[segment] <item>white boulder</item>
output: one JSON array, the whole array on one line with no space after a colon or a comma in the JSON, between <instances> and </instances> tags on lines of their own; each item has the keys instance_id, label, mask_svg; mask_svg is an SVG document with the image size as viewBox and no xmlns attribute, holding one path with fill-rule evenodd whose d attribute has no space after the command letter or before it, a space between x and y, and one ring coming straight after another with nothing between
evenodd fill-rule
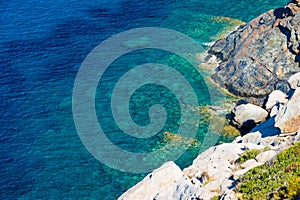
<instances>
[{"instance_id":1,"label":"white boulder","mask_svg":"<svg viewBox=\"0 0 300 200\"><path fill-rule=\"evenodd\" d=\"M275 105L280 103L283 104L287 103L288 99L287 101L287 95L281 91L280 90L276 90L272 92L268 97L267 102L265 106L266 110L268 110L272 109Z\"/></svg>"},{"instance_id":2,"label":"white boulder","mask_svg":"<svg viewBox=\"0 0 300 200\"><path fill-rule=\"evenodd\" d=\"M131 200L142 199L146 200L159 199L187 199L193 196L197 191L196 187L192 184L190 180L175 163L171 161L166 163L146 176L143 180L127 191L123 195L119 197L119 200Z\"/></svg>"},{"instance_id":3,"label":"white boulder","mask_svg":"<svg viewBox=\"0 0 300 200\"><path fill-rule=\"evenodd\" d=\"M288 82L291 88L295 90L296 89L299 87L300 87L300 72L296 73L289 78Z\"/></svg>"},{"instance_id":4,"label":"white boulder","mask_svg":"<svg viewBox=\"0 0 300 200\"><path fill-rule=\"evenodd\" d=\"M279 128L283 134L288 133L295 133L300 127L300 88L297 88L294 93L293 95L286 105L279 111L275 118L275 127Z\"/></svg>"},{"instance_id":5,"label":"white boulder","mask_svg":"<svg viewBox=\"0 0 300 200\"><path fill-rule=\"evenodd\" d=\"M246 124L250 122L250 123L254 123L257 124L266 120L267 116L268 116L268 112L262 108L258 106L248 103L249 104L244 104L236 106L232 112L234 116L233 122L237 127L242 128L243 126L247 126Z\"/></svg>"},{"instance_id":6,"label":"white boulder","mask_svg":"<svg viewBox=\"0 0 300 200\"><path fill-rule=\"evenodd\" d=\"M255 160L258 162L264 163L269 161L273 159L276 155L277 153L273 150L268 150L270 151L266 151L261 153L256 156Z\"/></svg>"}]
</instances>

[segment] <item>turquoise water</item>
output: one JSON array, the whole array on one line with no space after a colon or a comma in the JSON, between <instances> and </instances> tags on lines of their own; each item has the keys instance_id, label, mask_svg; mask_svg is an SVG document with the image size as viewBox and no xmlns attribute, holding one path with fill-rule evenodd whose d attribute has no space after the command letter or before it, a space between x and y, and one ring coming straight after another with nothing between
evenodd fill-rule
<instances>
[{"instance_id":1,"label":"turquoise water","mask_svg":"<svg viewBox=\"0 0 300 200\"><path fill-rule=\"evenodd\" d=\"M142 179L144 174L125 173L110 168L102 164L89 154L81 142L76 131L72 115L72 90L76 74L83 60L94 47L110 36L132 28L155 26L173 29L188 35L200 43L213 41L230 23L225 20L215 20L214 16L222 16L247 21L272 8L282 6L288 1L252 1L248 0L234 1L210 1L206 0L182 1L123 1L119 0L109 1L51 1L43 2L31 0L27 1L1 1L0 67L0 142L0 171L1 175L0 190L0 199L115 199L130 187ZM119 137L120 132L112 120L107 100L101 101L101 95L109 96L111 87L124 71L139 64L154 61L171 65L182 72L191 83L198 93L199 105L209 104L206 88L202 79L193 72L187 63L175 56L167 53L148 50L133 53L115 62L107 72L105 79L98 85L96 106L99 122L105 124L108 137L123 148L137 152L154 150L164 145L162 133L164 131L176 132L180 120L177 115L178 111L178 103L170 91L158 86L147 85L136 92L132 99L131 110L137 114L132 114L134 122L145 125L149 119L146 114L148 107L159 102L164 105L169 114L168 120L162 132L150 140L133 139L123 135ZM176 162L182 167L189 165L200 149L191 148ZM207 123L201 123L196 138L201 141L207 129ZM155 98L158 91L163 94L163 98Z\"/></svg>"}]
</instances>

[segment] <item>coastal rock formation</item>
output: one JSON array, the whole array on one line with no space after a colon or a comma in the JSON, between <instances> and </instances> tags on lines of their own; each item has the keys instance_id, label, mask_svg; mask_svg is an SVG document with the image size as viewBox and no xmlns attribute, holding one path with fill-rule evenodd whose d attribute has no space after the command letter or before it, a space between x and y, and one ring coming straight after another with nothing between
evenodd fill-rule
<instances>
[{"instance_id":1,"label":"coastal rock formation","mask_svg":"<svg viewBox=\"0 0 300 200\"><path fill-rule=\"evenodd\" d=\"M300 57L299 51L300 33L300 8L297 1L293 1L285 7L273 10L261 15L245 25L242 26L225 38L218 41L210 48L209 53L217 56L220 63L212 77L213 80L218 83L221 87L225 87L230 92L241 97L246 97L249 101L262 105L264 98L274 90L280 90L286 93L290 88L287 81L290 76L300 71L299 65Z\"/></svg>"},{"instance_id":2,"label":"coastal rock formation","mask_svg":"<svg viewBox=\"0 0 300 200\"><path fill-rule=\"evenodd\" d=\"M251 126L261 123L244 136L239 136L231 143L227 143L212 147L197 156L190 166L182 170L173 162L168 162L147 176L140 182L122 195L119 200L143 199L148 200L152 199L161 200L168 199L172 200L199 199L208 200L213 198L231 200L240 198L237 188L249 170L259 166L271 166L275 159L281 158L278 154L300 141L300 71L299 65L300 59L300 36L300 5L299 1L294 0L284 8L274 10L262 15L246 25L241 27L226 38L219 41L209 50L222 61L213 77L215 81L224 86L231 92L237 95L257 99L260 107L249 103L236 106L233 111L232 121L239 129L252 123ZM175 137L171 134L167 134L168 136Z\"/></svg>"},{"instance_id":3,"label":"coastal rock formation","mask_svg":"<svg viewBox=\"0 0 300 200\"><path fill-rule=\"evenodd\" d=\"M233 189L237 186L237 180L250 170L267 162L273 159L276 155L296 142L300 140L300 132L293 136L289 136L282 138L275 136L263 138L258 131L257 133L251 133L242 137L238 137L234 142L220 145L210 148L201 154L194 160L192 165L182 171L174 162L167 162L159 168L148 175L140 182L122 195L119 200L143 199L148 200L163 200L167 199L174 200L200 199L207 200L217 196L222 196L222 199L238 199ZM240 157L253 150L258 153L252 158L250 158L243 163L239 163ZM271 141L278 141L276 142L270 142Z\"/></svg>"},{"instance_id":4,"label":"coastal rock formation","mask_svg":"<svg viewBox=\"0 0 300 200\"><path fill-rule=\"evenodd\" d=\"M244 104L236 106L232 111L233 117L232 123L239 128L248 129L246 128L251 128L255 127L255 125L263 121L265 121L268 115L268 112L260 107L252 104L247 103L249 104Z\"/></svg>"},{"instance_id":5,"label":"coastal rock formation","mask_svg":"<svg viewBox=\"0 0 300 200\"><path fill-rule=\"evenodd\" d=\"M274 91L268 96L267 101L265 107L266 110L271 110L273 107L278 105L279 104L283 104L287 103L287 95L281 91L280 90L276 90Z\"/></svg>"},{"instance_id":6,"label":"coastal rock formation","mask_svg":"<svg viewBox=\"0 0 300 200\"><path fill-rule=\"evenodd\" d=\"M136 185L130 189L119 198L119 200L133 200L142 199L146 200L159 199L182 199L182 196L189 197L193 196L197 192L197 188L192 184L190 180L174 162L167 162L159 168L155 170L150 174L146 176L143 180Z\"/></svg>"},{"instance_id":7,"label":"coastal rock formation","mask_svg":"<svg viewBox=\"0 0 300 200\"><path fill-rule=\"evenodd\" d=\"M207 200L216 197L221 197L221 199L237 199L239 194L234 190L246 173L253 168L269 163L275 158L277 154L290 147L300 140L300 88L298 87L290 97L286 100L286 95L276 91L268 98L274 105L274 102L281 102L281 107L276 115L253 129L250 133L238 137L231 143L226 143L210 148L198 155L190 166L182 170L173 162L169 162L164 165L147 176L139 183L130 189L119 198L120 200L141 199L155 199L159 200L170 199L202 199ZM256 122L264 120L269 113L263 109L251 104L243 104L235 107L236 120L241 122L250 119Z\"/></svg>"},{"instance_id":8,"label":"coastal rock formation","mask_svg":"<svg viewBox=\"0 0 300 200\"><path fill-rule=\"evenodd\" d=\"M300 72L297 73L293 75L289 78L288 82L291 88L292 89L294 90L298 88L296 87L300 87Z\"/></svg>"},{"instance_id":9,"label":"coastal rock formation","mask_svg":"<svg viewBox=\"0 0 300 200\"><path fill-rule=\"evenodd\" d=\"M276 116L275 121L275 127L279 128L283 134L294 133L300 129L300 88L297 88L294 93L293 95L286 105L280 110Z\"/></svg>"}]
</instances>

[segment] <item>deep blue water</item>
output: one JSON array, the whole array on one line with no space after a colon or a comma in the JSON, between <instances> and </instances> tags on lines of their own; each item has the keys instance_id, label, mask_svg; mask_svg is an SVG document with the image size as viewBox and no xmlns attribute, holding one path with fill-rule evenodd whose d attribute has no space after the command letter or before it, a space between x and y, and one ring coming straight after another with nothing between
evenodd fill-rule
<instances>
[{"instance_id":1,"label":"deep blue water","mask_svg":"<svg viewBox=\"0 0 300 200\"><path fill-rule=\"evenodd\" d=\"M232 1L228 0L222 1L197 0L181 1L128 1L124 0L96 1L83 0L79 1L64 0L48 1L36 1L32 0L24 1L17 0L13 1L0 1L0 52L0 165L0 199L115 199L130 187L139 181L145 175L120 172L105 166L91 156L82 144L75 129L72 113L72 90L76 74L83 60L91 50L108 37L129 29L143 27L161 27L173 29L188 35L199 42L209 42L227 26L226 22L219 22L212 20L212 16L224 16L247 21L272 8L284 5L288 1L280 0L262 0L256 1L246 0ZM147 61L159 61L163 63L178 62L173 56L150 52L137 52L128 59L115 63L111 71L107 71L107 80L102 87L110 87L109 83L118 77L115 72L120 67L129 63L133 65L143 63L143 58ZM146 143L139 140L128 150L146 151L158 144L156 140ZM138 102L139 97L146 98L156 93L157 89L148 88L153 94L138 94L133 98L132 110L142 109ZM182 167L187 166L198 153L191 150L185 157L176 162ZM201 78L194 77L194 85L202 92L206 90ZM179 118L170 117L168 130L175 131ZM138 123L144 124L149 119L144 115L137 114L132 117ZM106 101L95 105L99 113L107 111ZM205 105L209 103L205 95L198 99L201 105ZM178 64L178 68L184 69L184 74L194 76L192 72ZM205 124L200 129L199 141L207 128ZM113 133L118 132L113 125L107 127L107 131ZM125 137L118 138L110 134L115 143L121 142ZM154 98L150 104L157 103L160 99ZM166 99L173 96L169 94ZM167 104L169 100L162 102ZM176 106L176 100L172 103Z\"/></svg>"}]
</instances>

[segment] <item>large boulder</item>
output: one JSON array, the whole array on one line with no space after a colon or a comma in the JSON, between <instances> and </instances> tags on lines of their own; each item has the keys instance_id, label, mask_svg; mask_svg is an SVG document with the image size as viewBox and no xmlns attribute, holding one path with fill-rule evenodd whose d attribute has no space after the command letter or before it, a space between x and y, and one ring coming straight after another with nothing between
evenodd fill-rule
<instances>
[{"instance_id":1,"label":"large boulder","mask_svg":"<svg viewBox=\"0 0 300 200\"><path fill-rule=\"evenodd\" d=\"M283 134L288 133L294 133L300 129L300 88L297 88L294 93L290 100L288 102L278 113L275 118L275 127L279 128Z\"/></svg>"},{"instance_id":2,"label":"large boulder","mask_svg":"<svg viewBox=\"0 0 300 200\"><path fill-rule=\"evenodd\" d=\"M256 18L245 25L240 27L235 31L225 38L218 41L211 47L209 53L215 55L219 59L220 64L216 71L212 76L212 79L230 92L238 96L245 97L251 102L255 102L262 105L263 99L275 89L281 90L286 93L290 88L287 79L293 74L300 71L299 65L300 57L299 51L300 33L300 9L297 1L293 1L285 7L270 11Z\"/></svg>"},{"instance_id":3,"label":"large boulder","mask_svg":"<svg viewBox=\"0 0 300 200\"><path fill-rule=\"evenodd\" d=\"M239 128L246 129L250 129L254 127L257 124L261 122L265 121L268 116L268 112L260 107L249 103L248 104L244 104L236 106L233 110L232 112L233 116L232 123Z\"/></svg>"},{"instance_id":4,"label":"large boulder","mask_svg":"<svg viewBox=\"0 0 300 200\"><path fill-rule=\"evenodd\" d=\"M259 144L261 143L262 139L262 135L258 130L257 132L249 133L244 136L243 137L241 142L244 143Z\"/></svg>"},{"instance_id":5,"label":"large boulder","mask_svg":"<svg viewBox=\"0 0 300 200\"><path fill-rule=\"evenodd\" d=\"M281 91L280 90L276 90L274 91L269 95L266 103L265 108L268 110L272 109L276 104L284 104L287 103L287 95ZM276 105L278 106L280 105Z\"/></svg>"},{"instance_id":6,"label":"large boulder","mask_svg":"<svg viewBox=\"0 0 300 200\"><path fill-rule=\"evenodd\" d=\"M300 88L300 72L297 73L293 75L289 78L288 82L292 90L293 88L294 90L298 88L299 86Z\"/></svg>"},{"instance_id":7,"label":"large boulder","mask_svg":"<svg viewBox=\"0 0 300 200\"><path fill-rule=\"evenodd\" d=\"M132 200L143 199L147 200L154 199L187 199L196 195L197 189L191 182L191 181L174 162L167 162L159 168L155 170L144 178L144 179L126 192L121 196L120 195L119 200Z\"/></svg>"},{"instance_id":8,"label":"large boulder","mask_svg":"<svg viewBox=\"0 0 300 200\"><path fill-rule=\"evenodd\" d=\"M267 162L271 160L277 155L276 151L272 150L268 150L270 151L266 151L261 153L256 156L255 160L258 162L263 163Z\"/></svg>"}]
</instances>

